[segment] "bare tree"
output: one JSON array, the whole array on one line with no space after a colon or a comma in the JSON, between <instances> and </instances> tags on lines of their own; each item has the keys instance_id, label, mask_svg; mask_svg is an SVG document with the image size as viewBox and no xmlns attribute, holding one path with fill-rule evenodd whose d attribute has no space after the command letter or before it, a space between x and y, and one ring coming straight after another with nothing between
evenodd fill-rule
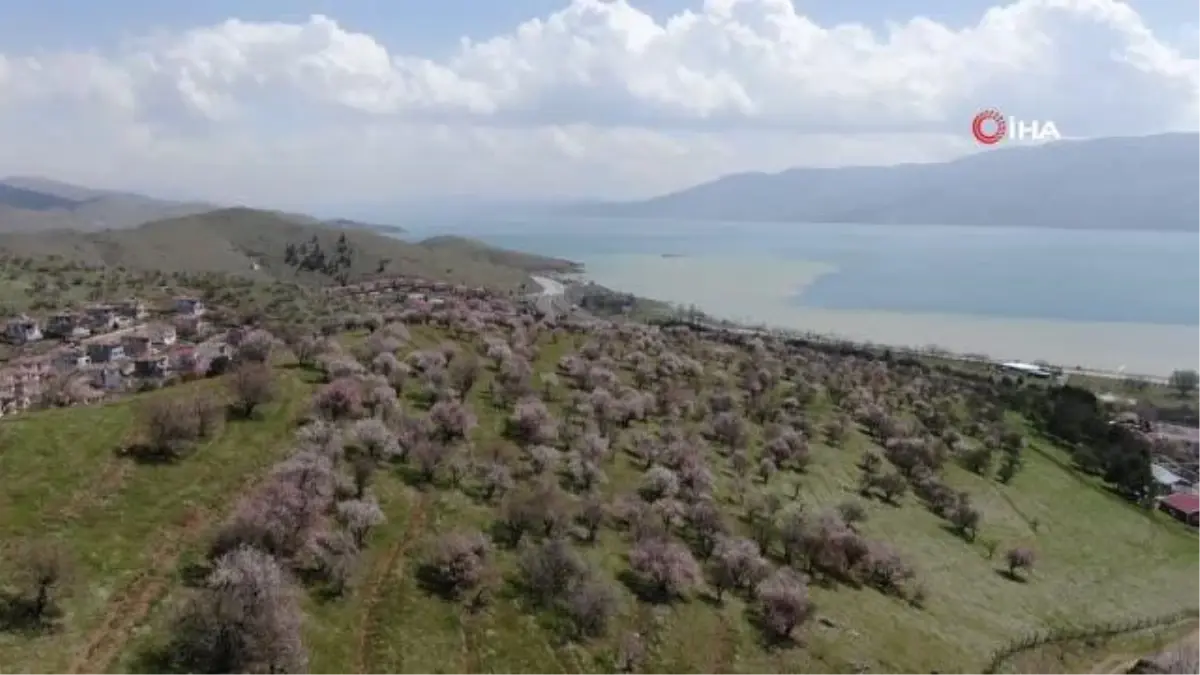
<instances>
[{"instance_id":1,"label":"bare tree","mask_svg":"<svg viewBox=\"0 0 1200 675\"><path fill-rule=\"evenodd\" d=\"M19 609L23 611L26 619L40 626L61 614L58 604L59 595L69 584L72 577L73 566L66 548L57 542L45 541L30 541L19 547L15 562L16 583L21 592Z\"/></svg>"},{"instance_id":2,"label":"bare tree","mask_svg":"<svg viewBox=\"0 0 1200 675\"><path fill-rule=\"evenodd\" d=\"M237 366L227 381L232 401L231 408L240 417L251 418L260 406L270 403L274 399L276 391L273 373L270 366L265 363L257 361L246 361Z\"/></svg>"},{"instance_id":3,"label":"bare tree","mask_svg":"<svg viewBox=\"0 0 1200 675\"><path fill-rule=\"evenodd\" d=\"M195 406L180 397L154 397L146 400L142 405L139 412L145 426L146 445L153 456L165 459L179 459L191 450L201 435L201 419Z\"/></svg>"}]
</instances>

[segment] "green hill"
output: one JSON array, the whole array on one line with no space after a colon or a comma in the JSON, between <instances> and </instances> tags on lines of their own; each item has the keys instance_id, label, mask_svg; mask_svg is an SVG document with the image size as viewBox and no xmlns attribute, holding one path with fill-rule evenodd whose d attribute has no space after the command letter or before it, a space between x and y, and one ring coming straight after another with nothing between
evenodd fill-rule
<instances>
[{"instance_id":1,"label":"green hill","mask_svg":"<svg viewBox=\"0 0 1200 675\"><path fill-rule=\"evenodd\" d=\"M322 250L332 253L343 236L351 251L346 278L351 281L382 274L400 274L507 290L531 288L529 272L572 269L576 266L567 261L494 249L477 242L453 238L439 238L428 242L410 243L366 229L299 222L283 214L243 208L230 208L149 223L135 228L97 232L57 231L0 234L0 249L12 256L39 258L54 256L88 265L186 272L213 272L314 283L329 283L329 275L298 269L286 259L288 248L316 241Z\"/></svg>"},{"instance_id":2,"label":"green hill","mask_svg":"<svg viewBox=\"0 0 1200 675\"><path fill-rule=\"evenodd\" d=\"M1105 423L1105 411L1077 390L1030 387L837 348L684 328L596 322L586 326L509 320L520 309L498 297L485 309L429 308L388 325L406 300L383 296L329 308L330 340L312 341L297 335L271 358L275 395L251 416L233 414L224 425L186 427L190 451L154 461L126 451L150 442L154 407L191 419L255 388L246 370L96 406L22 413L0 425L0 523L0 670L7 672L738 672L976 672L1011 643L1196 609L1197 535L1182 524L1131 503L1077 463L1111 461L1112 476L1129 483L1127 439ZM73 569L73 575L51 575L50 611L30 612L45 569ZM222 546L239 541L264 552L230 562ZM1081 673L1103 660L1102 645L1075 660ZM1050 420L1077 441L1069 447L1045 435ZM213 636L242 645L235 654L214 649Z\"/></svg>"}]
</instances>

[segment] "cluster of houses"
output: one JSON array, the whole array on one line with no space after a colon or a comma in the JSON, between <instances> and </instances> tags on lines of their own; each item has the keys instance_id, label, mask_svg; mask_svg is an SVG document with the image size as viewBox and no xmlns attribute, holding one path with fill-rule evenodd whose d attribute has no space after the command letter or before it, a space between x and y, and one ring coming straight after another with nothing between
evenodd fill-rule
<instances>
[{"instance_id":1,"label":"cluster of houses","mask_svg":"<svg viewBox=\"0 0 1200 675\"><path fill-rule=\"evenodd\" d=\"M409 303L426 302L433 306L444 304L446 298L438 296L452 296L469 299L486 299L494 297L495 293L483 287L472 287L464 285L423 279L412 277L396 276L326 289L329 294L340 296L366 296L370 298L380 298L386 295L403 294Z\"/></svg>"},{"instance_id":2,"label":"cluster of houses","mask_svg":"<svg viewBox=\"0 0 1200 675\"><path fill-rule=\"evenodd\" d=\"M69 384L75 391L74 398L91 399L136 387L140 382L164 378L170 375L206 374L215 359L229 356L231 335L217 335L196 343L184 343L179 340L178 330L187 326L189 334L202 335L206 329L202 318L206 309L201 300L194 298L176 298L167 321L152 321L146 305L137 300L88 307L78 311L55 313L43 321L23 315L10 319L4 327L4 336L10 344L33 349L53 340L55 344L32 355L16 358L0 366L0 414L7 414L29 408L40 400L55 385Z\"/></svg>"}]
</instances>

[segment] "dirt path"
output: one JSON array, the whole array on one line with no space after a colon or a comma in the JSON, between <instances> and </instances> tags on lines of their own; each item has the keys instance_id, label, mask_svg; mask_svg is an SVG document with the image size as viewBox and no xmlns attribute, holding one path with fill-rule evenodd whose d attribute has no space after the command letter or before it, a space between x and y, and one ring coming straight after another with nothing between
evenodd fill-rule
<instances>
[{"instance_id":1,"label":"dirt path","mask_svg":"<svg viewBox=\"0 0 1200 675\"><path fill-rule=\"evenodd\" d=\"M357 634L354 662L355 666L354 672L361 673L376 672L372 669L368 669L369 643L375 627L375 611L379 601L380 594L395 569L397 564L416 540L423 527L430 498L427 493L422 492L410 511L408 524L403 535L377 563L372 569L363 588L363 605L362 618Z\"/></svg>"},{"instance_id":2,"label":"dirt path","mask_svg":"<svg viewBox=\"0 0 1200 675\"><path fill-rule=\"evenodd\" d=\"M735 671L738 646L738 640L735 627L723 610L720 620L721 631L717 637L719 641L719 657L717 662L714 666L714 673L731 673Z\"/></svg>"},{"instance_id":3,"label":"dirt path","mask_svg":"<svg viewBox=\"0 0 1200 675\"><path fill-rule=\"evenodd\" d=\"M211 514L195 509L186 511L181 523L154 542L152 557L145 569L137 574L129 584L109 601L104 621L90 633L85 647L78 652L67 669L67 673L105 673L112 662L117 658L132 632L148 614L155 601L165 592L180 555L185 546L204 532L211 521Z\"/></svg>"},{"instance_id":4,"label":"dirt path","mask_svg":"<svg viewBox=\"0 0 1200 675\"><path fill-rule=\"evenodd\" d=\"M460 673L481 673L481 665L478 655L478 646L476 636L478 628L479 619L476 615L461 609L459 618L460 640L461 647L460 652L460 660L461 666Z\"/></svg>"},{"instance_id":5,"label":"dirt path","mask_svg":"<svg viewBox=\"0 0 1200 675\"><path fill-rule=\"evenodd\" d=\"M1111 655L1091 668L1086 672L1097 673L1123 674L1128 672L1140 659L1154 656L1156 654L1179 648L1187 648L1189 643L1194 650L1200 642L1200 627L1196 627L1190 634L1172 641L1152 654L1133 655L1125 653Z\"/></svg>"}]
</instances>

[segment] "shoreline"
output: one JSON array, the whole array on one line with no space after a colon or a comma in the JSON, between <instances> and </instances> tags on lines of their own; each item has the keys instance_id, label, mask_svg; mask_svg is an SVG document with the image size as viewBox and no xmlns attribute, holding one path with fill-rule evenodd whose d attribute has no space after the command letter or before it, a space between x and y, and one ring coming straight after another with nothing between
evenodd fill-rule
<instances>
[{"instance_id":1,"label":"shoreline","mask_svg":"<svg viewBox=\"0 0 1200 675\"><path fill-rule=\"evenodd\" d=\"M1196 368L1196 339L1185 334L1199 331L1189 326L1085 322L942 314L800 308L788 302L819 277L837 270L824 263L801 263L791 266L757 266L734 260L696 257L670 258L655 256L611 256L582 261L584 272L557 276L567 283L589 282L673 306L680 317L692 308L703 313L713 327L758 330L816 340L847 343L965 361L996 363L1007 361L1044 362L1058 365L1065 373L1164 382L1172 370Z\"/></svg>"}]
</instances>

